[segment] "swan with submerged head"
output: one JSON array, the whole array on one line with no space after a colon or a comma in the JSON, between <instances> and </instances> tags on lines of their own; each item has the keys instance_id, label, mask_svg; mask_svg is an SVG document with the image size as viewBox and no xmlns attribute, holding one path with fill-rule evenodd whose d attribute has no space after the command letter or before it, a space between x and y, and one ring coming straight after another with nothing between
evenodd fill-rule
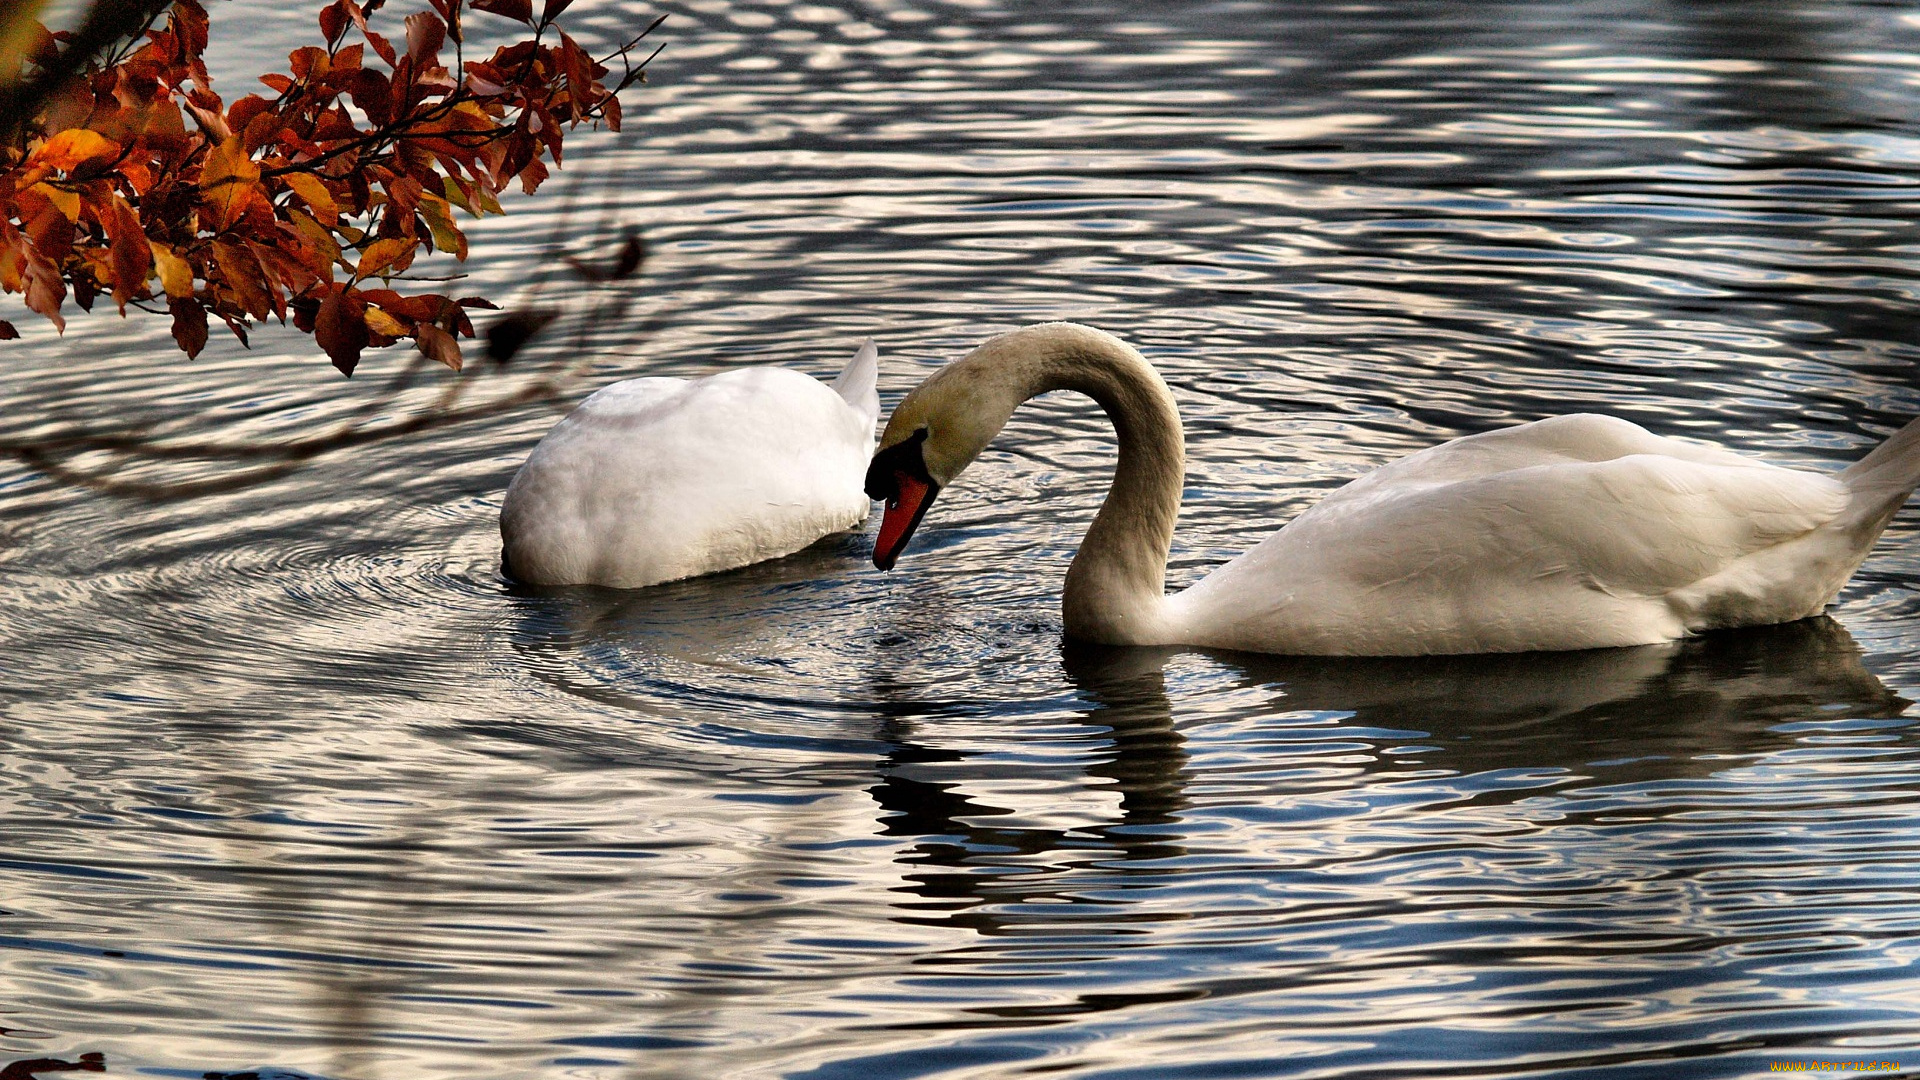
<instances>
[{"instance_id":1,"label":"swan with submerged head","mask_svg":"<svg viewBox=\"0 0 1920 1080\"><path fill-rule=\"evenodd\" d=\"M1280 654L1405 655L1567 650L1657 643L1712 629L1786 622L1818 614L1842 587L1920 480L1920 420L1909 424L1854 465L1832 475L1781 467L1728 451L1655 435L1625 420L1593 414L1566 415L1452 440L1388 464L1339 488L1256 546L1176 595L1165 594L1164 575L1183 484L1183 430L1168 386L1141 354L1109 334L1072 323L1049 323L1001 334L924 380L891 414L867 474L867 493L887 504L873 555L877 567L890 569L939 491L953 483L1026 399L1055 389L1081 392L1100 404L1116 428L1119 459L1109 491L1067 572L1063 595L1064 628L1069 638L1116 645L1191 645Z\"/></svg>"},{"instance_id":2,"label":"swan with submerged head","mask_svg":"<svg viewBox=\"0 0 1920 1080\"><path fill-rule=\"evenodd\" d=\"M502 504L503 567L517 581L543 585L589 584L633 588L745 566L794 553L827 535L861 524L872 508L861 487L878 415L876 347L866 342L831 386L792 369L768 366L742 368L699 379L648 377L615 382L592 394L543 438L511 481Z\"/></svg>"}]
</instances>

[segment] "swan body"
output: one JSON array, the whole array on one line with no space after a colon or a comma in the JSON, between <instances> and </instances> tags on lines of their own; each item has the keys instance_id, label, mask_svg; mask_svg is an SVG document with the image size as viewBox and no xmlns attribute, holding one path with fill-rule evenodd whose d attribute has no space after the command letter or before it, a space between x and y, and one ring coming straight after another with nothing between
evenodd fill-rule
<instances>
[{"instance_id":1,"label":"swan body","mask_svg":"<svg viewBox=\"0 0 1920 1080\"><path fill-rule=\"evenodd\" d=\"M504 564L512 577L534 585L587 584L633 588L725 570L791 554L821 538L864 522L871 504L860 488L878 414L876 348L868 341L831 386L791 369L761 366L734 370L699 379L647 377L613 383L592 394L540 441L508 486L500 513Z\"/></svg>"},{"instance_id":2,"label":"swan body","mask_svg":"<svg viewBox=\"0 0 1920 1080\"><path fill-rule=\"evenodd\" d=\"M1109 493L1069 569L1062 601L1067 636L1120 645L1183 644L1282 654L1403 655L1565 650L1657 643L1711 629L1786 622L1818 614L1846 582L1920 480L1920 420L1907 426L1855 465L1831 475L1781 467L1728 451L1655 435L1623 419L1587 414L1563 416L1457 439L1413 454L1352 481L1180 594L1164 595L1164 571L1184 477L1180 422L1169 390L1143 357L1110 334L1056 322L1002 334L927 379L892 413L867 476L868 493L889 503L875 551L875 564L889 568L931 501L989 442L1022 400L1053 389L1077 390L1096 399L1116 425L1120 458Z\"/></svg>"}]
</instances>

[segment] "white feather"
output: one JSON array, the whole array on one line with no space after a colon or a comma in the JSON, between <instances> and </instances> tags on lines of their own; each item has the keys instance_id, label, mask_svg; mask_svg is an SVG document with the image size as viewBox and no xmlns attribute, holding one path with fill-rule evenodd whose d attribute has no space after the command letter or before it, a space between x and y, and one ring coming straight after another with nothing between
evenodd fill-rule
<instances>
[{"instance_id":1,"label":"white feather","mask_svg":"<svg viewBox=\"0 0 1920 1080\"><path fill-rule=\"evenodd\" d=\"M869 341L831 387L802 373L779 367L750 367L692 380L656 377L615 382L589 397L540 441L508 487L502 506L501 529L509 573L525 583L638 587L729 569L793 553L823 537L861 524L871 507L862 487L878 406L874 390L878 354Z\"/></svg>"}]
</instances>

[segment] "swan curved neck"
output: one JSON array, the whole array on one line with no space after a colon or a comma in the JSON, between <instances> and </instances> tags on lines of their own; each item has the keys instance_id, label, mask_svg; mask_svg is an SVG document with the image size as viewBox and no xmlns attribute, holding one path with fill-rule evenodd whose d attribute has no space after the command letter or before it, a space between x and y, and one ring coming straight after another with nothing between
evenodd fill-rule
<instances>
[{"instance_id":1,"label":"swan curved neck","mask_svg":"<svg viewBox=\"0 0 1920 1080\"><path fill-rule=\"evenodd\" d=\"M1118 461L1109 491L1068 570L1063 593L1064 629L1070 638L1109 644L1158 644L1175 640L1164 596L1165 569L1184 482L1183 432L1173 396L1161 377L1139 353L1109 334L1072 324L1049 324L1002 335L975 351L982 360L1004 365L1017 380L1007 388L1018 393L1012 405L1052 390L1075 391L1095 399L1113 423L1118 443Z\"/></svg>"}]
</instances>

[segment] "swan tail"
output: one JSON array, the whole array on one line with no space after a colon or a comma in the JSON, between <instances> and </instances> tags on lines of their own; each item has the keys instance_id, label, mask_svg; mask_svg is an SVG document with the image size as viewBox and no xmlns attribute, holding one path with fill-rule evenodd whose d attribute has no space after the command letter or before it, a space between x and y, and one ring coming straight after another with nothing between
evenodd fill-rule
<instances>
[{"instance_id":1,"label":"swan tail","mask_svg":"<svg viewBox=\"0 0 1920 1080\"><path fill-rule=\"evenodd\" d=\"M870 339L863 343L853 359L849 361L831 385L834 390L863 418L869 430L877 422L880 409L877 391L878 357L876 344Z\"/></svg>"},{"instance_id":2,"label":"swan tail","mask_svg":"<svg viewBox=\"0 0 1920 1080\"><path fill-rule=\"evenodd\" d=\"M1860 460L1842 471L1839 477L1850 493L1849 514L1856 526L1876 537L1920 484L1920 418L1916 418Z\"/></svg>"}]
</instances>

